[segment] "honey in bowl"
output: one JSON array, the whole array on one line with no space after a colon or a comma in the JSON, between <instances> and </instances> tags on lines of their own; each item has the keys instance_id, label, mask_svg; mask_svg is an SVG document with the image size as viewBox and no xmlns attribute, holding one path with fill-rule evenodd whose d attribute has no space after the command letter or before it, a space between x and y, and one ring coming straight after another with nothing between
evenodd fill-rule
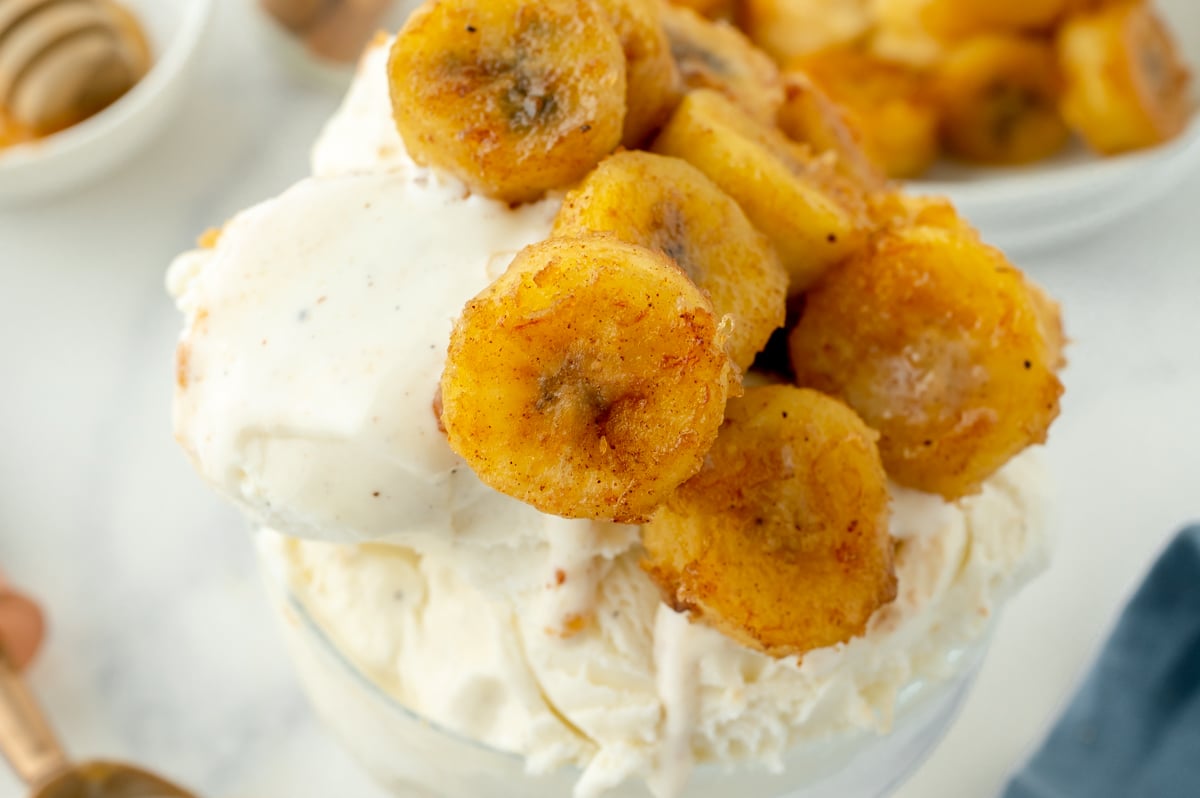
<instances>
[{"instance_id":1,"label":"honey in bowl","mask_svg":"<svg viewBox=\"0 0 1200 798\"><path fill-rule=\"evenodd\" d=\"M35 140L37 137L32 131L13 120L0 107L0 149L2 149Z\"/></svg>"},{"instance_id":2,"label":"honey in bowl","mask_svg":"<svg viewBox=\"0 0 1200 798\"><path fill-rule=\"evenodd\" d=\"M46 137L77 124L103 110L129 91L148 71L151 60L150 47L133 13L109 0L8 0L0 5L0 149Z\"/></svg>"}]
</instances>

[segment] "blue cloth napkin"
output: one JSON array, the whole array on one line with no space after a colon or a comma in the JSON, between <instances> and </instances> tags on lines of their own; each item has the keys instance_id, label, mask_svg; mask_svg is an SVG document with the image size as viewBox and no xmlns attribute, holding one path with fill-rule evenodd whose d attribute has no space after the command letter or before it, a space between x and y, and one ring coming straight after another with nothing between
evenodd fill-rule
<instances>
[{"instance_id":1,"label":"blue cloth napkin","mask_svg":"<svg viewBox=\"0 0 1200 798\"><path fill-rule=\"evenodd\" d=\"M1039 751L1009 784L1002 798L1200 798L1200 525L1183 530L1163 553L1125 611L1087 679Z\"/></svg>"}]
</instances>

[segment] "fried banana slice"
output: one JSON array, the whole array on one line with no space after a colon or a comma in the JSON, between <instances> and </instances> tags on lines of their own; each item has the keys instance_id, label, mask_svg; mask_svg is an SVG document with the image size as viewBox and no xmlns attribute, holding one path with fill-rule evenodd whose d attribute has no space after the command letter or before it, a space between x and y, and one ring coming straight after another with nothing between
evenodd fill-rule
<instances>
[{"instance_id":1,"label":"fried banana slice","mask_svg":"<svg viewBox=\"0 0 1200 798\"><path fill-rule=\"evenodd\" d=\"M936 64L944 53L946 43L932 34L920 20L920 12L928 0L873 0L872 7L874 25L867 42L867 49L876 56L887 61L904 63L920 69L927 69Z\"/></svg>"},{"instance_id":2,"label":"fried banana slice","mask_svg":"<svg viewBox=\"0 0 1200 798\"><path fill-rule=\"evenodd\" d=\"M410 155L418 162L444 168L486 196L512 202L535 200L547 190L567 185L582 177L620 142L625 118L626 58L614 28L593 0L430 0L410 17L394 42L387 65L394 120Z\"/></svg>"},{"instance_id":3,"label":"fried banana slice","mask_svg":"<svg viewBox=\"0 0 1200 798\"><path fill-rule=\"evenodd\" d=\"M1059 31L1057 43L1059 61L1066 83L1061 109L1069 125L1098 153L1113 154L1150 147L1174 138L1186 128L1193 111L1190 76L1170 32L1149 4L1124 2L1071 17Z\"/></svg>"},{"instance_id":4,"label":"fried banana slice","mask_svg":"<svg viewBox=\"0 0 1200 798\"><path fill-rule=\"evenodd\" d=\"M814 391L783 385L748 389L744 398L729 401L726 420L702 470L678 489L643 530L647 572L663 591L667 603L678 611L686 611L740 643L778 657L798 655L862 635L872 614L896 596L892 541L888 531L888 490L873 432L845 404Z\"/></svg>"},{"instance_id":5,"label":"fried banana slice","mask_svg":"<svg viewBox=\"0 0 1200 798\"><path fill-rule=\"evenodd\" d=\"M665 123L682 96L682 80L671 50L671 46L661 22L660 4L655 0L597 0L606 12L618 36L625 54L627 81L626 113L621 144L630 148L638 147Z\"/></svg>"},{"instance_id":6,"label":"fried banana slice","mask_svg":"<svg viewBox=\"0 0 1200 798\"><path fill-rule=\"evenodd\" d=\"M778 127L792 140L808 145L816 154L831 152L837 159L839 167L846 174L869 188L881 188L887 181L881 169L872 161L865 148L866 137L857 118L832 100L807 74L797 71L790 71L783 74L785 98L777 119Z\"/></svg>"},{"instance_id":7,"label":"fried banana slice","mask_svg":"<svg viewBox=\"0 0 1200 798\"><path fill-rule=\"evenodd\" d=\"M983 481L1028 445L1044 442L1050 424L1058 414L1062 386L1056 374L1062 348L1052 340L1042 300L1032 294L1023 275L964 225L951 225L942 207L933 209L933 225L898 227L879 236L870 248L840 265L807 295L802 316L790 336L790 351L797 382L842 398L873 428L881 432L880 449L888 474L900 484L953 499L976 492Z\"/></svg>"},{"instance_id":8,"label":"fried banana slice","mask_svg":"<svg viewBox=\"0 0 1200 798\"><path fill-rule=\"evenodd\" d=\"M864 188L838 172L835 159L814 157L809 149L788 140L777 128L760 123L721 94L710 90L689 92L652 147L656 152L681 158L692 164L738 202L752 223L772 241L789 276L789 293L798 294L814 282L824 270L864 245L872 223Z\"/></svg>"},{"instance_id":9,"label":"fried banana slice","mask_svg":"<svg viewBox=\"0 0 1200 798\"><path fill-rule=\"evenodd\" d=\"M879 226L888 229L899 229L915 227L936 227L979 239L978 232L963 219L948 199L937 196L910 195L900 189L876 194L872 199L872 208Z\"/></svg>"},{"instance_id":10,"label":"fried banana slice","mask_svg":"<svg viewBox=\"0 0 1200 798\"><path fill-rule=\"evenodd\" d=\"M974 37L952 50L935 71L935 93L941 108L943 140L952 154L969 161L990 164L1023 164L1043 159L1061 151L1071 135L1058 110L1062 84L1053 46L1044 40L1014 35L993 34Z\"/></svg>"},{"instance_id":11,"label":"fried banana slice","mask_svg":"<svg viewBox=\"0 0 1200 798\"><path fill-rule=\"evenodd\" d=\"M442 420L451 448L463 457L485 483L548 514L640 523L680 484L696 472L718 433L728 393L741 387L726 351L725 330L707 298L670 259L660 253L603 234L583 237L552 239L522 249L505 274L467 305L453 330L441 383Z\"/></svg>"},{"instance_id":12,"label":"fried banana slice","mask_svg":"<svg viewBox=\"0 0 1200 798\"><path fill-rule=\"evenodd\" d=\"M864 134L864 144L870 158L892 178L909 178L919 176L931 166L939 151L939 119L937 106L930 93L925 74L907 65L884 60L865 52L847 49L825 51L794 60L788 67L804 72L836 102L848 110Z\"/></svg>"},{"instance_id":13,"label":"fried banana slice","mask_svg":"<svg viewBox=\"0 0 1200 798\"><path fill-rule=\"evenodd\" d=\"M795 57L822 50L850 45L867 34L872 27L872 15L867 0L741 0L737 6L736 17L739 26L753 42L780 63L786 63Z\"/></svg>"},{"instance_id":14,"label":"fried banana slice","mask_svg":"<svg viewBox=\"0 0 1200 798\"><path fill-rule=\"evenodd\" d=\"M1025 281L1041 325L1042 334L1047 346L1047 362L1056 373L1067 366L1065 351L1068 340L1066 335L1060 306L1044 288L1026 276Z\"/></svg>"},{"instance_id":15,"label":"fried banana slice","mask_svg":"<svg viewBox=\"0 0 1200 798\"><path fill-rule=\"evenodd\" d=\"M608 157L567 197L555 221L554 235L576 236L592 232L610 232L625 241L658 250L672 258L709 297L717 316L730 316L733 323L728 339L730 357L739 368L746 370L774 331L783 325L788 277L768 240L748 220L736 202L699 171L682 160L644 152L624 152Z\"/></svg>"},{"instance_id":16,"label":"fried banana slice","mask_svg":"<svg viewBox=\"0 0 1200 798\"><path fill-rule=\"evenodd\" d=\"M707 88L719 91L764 122L772 125L783 100L783 90L779 70L767 55L754 46L740 31L730 25L711 21L686 8L664 4L661 18L686 87L690 89Z\"/></svg>"},{"instance_id":17,"label":"fried banana slice","mask_svg":"<svg viewBox=\"0 0 1200 798\"><path fill-rule=\"evenodd\" d=\"M667 0L671 5L687 8L709 19L726 19L731 18L735 4L734 0Z\"/></svg>"},{"instance_id":18,"label":"fried banana slice","mask_svg":"<svg viewBox=\"0 0 1200 798\"><path fill-rule=\"evenodd\" d=\"M967 0L926 0L919 13L922 24L935 35L946 40L957 40L982 32L1048 31L1066 14L1072 5L1081 0Z\"/></svg>"}]
</instances>

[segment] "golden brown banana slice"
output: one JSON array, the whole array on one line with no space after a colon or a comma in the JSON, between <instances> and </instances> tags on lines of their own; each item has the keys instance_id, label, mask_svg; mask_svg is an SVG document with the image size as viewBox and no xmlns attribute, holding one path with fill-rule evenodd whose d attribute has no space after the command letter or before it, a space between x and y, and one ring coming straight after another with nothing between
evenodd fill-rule
<instances>
[{"instance_id":1,"label":"golden brown banana slice","mask_svg":"<svg viewBox=\"0 0 1200 798\"><path fill-rule=\"evenodd\" d=\"M868 33L872 25L872 15L868 0L741 0L737 6L737 23L753 42L780 63L786 63L795 57L830 48L850 45Z\"/></svg>"},{"instance_id":2,"label":"golden brown banana slice","mask_svg":"<svg viewBox=\"0 0 1200 798\"><path fill-rule=\"evenodd\" d=\"M1050 368L1057 372L1067 365L1065 351L1068 341L1065 331L1060 305L1046 290L1026 275L1025 282L1041 324L1042 335L1046 342L1048 351L1047 358Z\"/></svg>"},{"instance_id":3,"label":"golden brown banana slice","mask_svg":"<svg viewBox=\"0 0 1200 798\"><path fill-rule=\"evenodd\" d=\"M709 297L717 316L729 315L733 323L728 340L730 357L743 370L748 368L774 331L783 325L788 277L768 240L750 224L738 204L695 168L682 160L644 152L624 152L606 158L567 198L555 221L554 235L575 236L591 232L610 232L625 241L655 249L671 257Z\"/></svg>"},{"instance_id":4,"label":"golden brown banana slice","mask_svg":"<svg viewBox=\"0 0 1200 798\"><path fill-rule=\"evenodd\" d=\"M597 0L608 15L620 40L626 59L627 87L626 112L622 142L627 147L633 148L642 144L663 125L682 96L682 80L671 52L671 47L661 23L660 4L655 0Z\"/></svg>"},{"instance_id":5,"label":"golden brown banana slice","mask_svg":"<svg viewBox=\"0 0 1200 798\"><path fill-rule=\"evenodd\" d=\"M942 57L946 43L932 34L920 19L920 12L928 0L873 0L872 9L874 24L867 41L867 48L874 55L887 61L904 63L920 69L931 68Z\"/></svg>"},{"instance_id":6,"label":"golden brown banana slice","mask_svg":"<svg viewBox=\"0 0 1200 798\"><path fill-rule=\"evenodd\" d=\"M832 152L837 159L839 167L844 173L870 188L881 188L887 181L881 169L872 161L865 148L866 138L856 117L832 100L807 74L797 71L790 71L783 74L785 98L777 119L778 126L790 139L809 146L817 154Z\"/></svg>"},{"instance_id":7,"label":"golden brown banana slice","mask_svg":"<svg viewBox=\"0 0 1200 798\"><path fill-rule=\"evenodd\" d=\"M509 202L527 201L579 179L620 142L625 117L626 75L625 55L613 27L593 0L430 0L411 16L392 46L388 67L393 113L398 129L413 160L448 170L477 191Z\"/></svg>"},{"instance_id":8,"label":"golden brown banana slice","mask_svg":"<svg viewBox=\"0 0 1200 798\"><path fill-rule=\"evenodd\" d=\"M825 51L794 60L789 67L804 72L836 102L849 110L864 134L864 144L869 156L891 178L907 178L919 176L931 166L939 151L939 119L937 106L930 94L925 74L908 65L887 61L865 52L847 49Z\"/></svg>"},{"instance_id":9,"label":"golden brown banana slice","mask_svg":"<svg viewBox=\"0 0 1200 798\"><path fill-rule=\"evenodd\" d=\"M962 218L952 204L945 197L910 195L901 190L893 190L875 194L872 199L873 212L880 227L890 229L917 227L934 227L961 233L978 238L978 232Z\"/></svg>"},{"instance_id":10,"label":"golden brown banana slice","mask_svg":"<svg viewBox=\"0 0 1200 798\"><path fill-rule=\"evenodd\" d=\"M789 386L749 388L744 398L729 401L726 421L701 471L678 489L643 530L647 572L663 591L668 604L705 622L743 644L775 656L802 655L811 650L844 642L863 633L872 614L896 596L892 541L888 532L888 490L873 432L845 405L821 393Z\"/></svg>"},{"instance_id":11,"label":"golden brown banana slice","mask_svg":"<svg viewBox=\"0 0 1200 798\"><path fill-rule=\"evenodd\" d=\"M789 339L796 382L838 396L855 409L869 426L881 432L880 448L887 473L900 484L953 499L977 491L984 480L1028 445L1044 442L1049 425L1057 415L1062 387L1055 373L1061 351L1050 337L1040 300L1031 293L1023 275L964 225L948 224L942 208L934 213L937 226L899 227L878 236L872 247L841 264L807 294L803 314Z\"/></svg>"},{"instance_id":12,"label":"golden brown banana slice","mask_svg":"<svg viewBox=\"0 0 1200 798\"><path fill-rule=\"evenodd\" d=\"M863 187L838 172L835 159L814 157L807 148L790 141L776 128L760 123L721 94L709 89L690 92L652 147L655 151L687 160L738 202L752 223L772 241L789 276L789 293L798 294L814 282L824 270L864 245L872 223Z\"/></svg>"},{"instance_id":13,"label":"golden brown banana slice","mask_svg":"<svg viewBox=\"0 0 1200 798\"><path fill-rule=\"evenodd\" d=\"M1154 146L1177 136L1185 129L1193 111L1191 79L1170 32L1148 3L1120 3L1070 18L1059 31L1057 47L1066 85L1061 108L1066 121L1099 153L1112 154Z\"/></svg>"},{"instance_id":14,"label":"golden brown banana slice","mask_svg":"<svg viewBox=\"0 0 1200 798\"><path fill-rule=\"evenodd\" d=\"M928 30L943 39L955 40L984 32L1049 31L1078 0L926 0L919 12L921 21Z\"/></svg>"},{"instance_id":15,"label":"golden brown banana slice","mask_svg":"<svg viewBox=\"0 0 1200 798\"><path fill-rule=\"evenodd\" d=\"M753 45L740 31L728 24L710 21L689 9L665 4L662 8L662 21L686 87L691 89L708 88L719 91L764 122L772 125L783 100L783 89L778 69L768 56Z\"/></svg>"},{"instance_id":16,"label":"golden brown banana slice","mask_svg":"<svg viewBox=\"0 0 1200 798\"><path fill-rule=\"evenodd\" d=\"M889 229L907 229L925 227L939 228L962 238L982 242L979 232L962 218L946 198L912 196L898 190L877 195L873 203L880 225ZM1067 365L1066 355L1067 335L1063 325L1062 312L1054 298L1043 288L1027 276L1022 275L1041 324L1042 337L1046 342L1047 351L1046 360L1052 370L1057 372ZM789 313L789 321L794 317Z\"/></svg>"},{"instance_id":17,"label":"golden brown banana slice","mask_svg":"<svg viewBox=\"0 0 1200 798\"><path fill-rule=\"evenodd\" d=\"M735 4L734 0L667 0L670 4L690 9L695 12L709 19L727 19L732 16Z\"/></svg>"},{"instance_id":18,"label":"golden brown banana slice","mask_svg":"<svg viewBox=\"0 0 1200 798\"><path fill-rule=\"evenodd\" d=\"M935 80L935 94L941 107L943 137L949 152L966 160L991 164L1023 164L1043 159L1061 151L1071 135L1058 110L1061 86L1053 45L1043 40L1013 35L992 34L973 37L952 50L937 68Z\"/></svg>"},{"instance_id":19,"label":"golden brown banana slice","mask_svg":"<svg viewBox=\"0 0 1200 798\"><path fill-rule=\"evenodd\" d=\"M484 483L550 514L634 523L641 521L679 485L697 471L717 435L728 393L740 386L726 351L725 330L707 298L670 259L657 252L603 235L548 240L522 249L505 274L467 305L453 331L441 384L442 418L451 448L466 460Z\"/></svg>"}]
</instances>

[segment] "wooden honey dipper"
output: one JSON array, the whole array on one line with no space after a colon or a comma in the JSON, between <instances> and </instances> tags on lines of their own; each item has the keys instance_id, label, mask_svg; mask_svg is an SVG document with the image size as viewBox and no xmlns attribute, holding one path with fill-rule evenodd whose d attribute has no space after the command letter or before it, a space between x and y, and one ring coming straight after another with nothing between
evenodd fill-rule
<instances>
[{"instance_id":1,"label":"wooden honey dipper","mask_svg":"<svg viewBox=\"0 0 1200 798\"><path fill-rule=\"evenodd\" d=\"M29 798L179 798L195 798L194 794L146 770L121 763L97 761L72 764L21 673L36 654L44 633L44 620L36 603L8 586L0 573L0 751L19 777L33 788ZM2 10L9 0L0 0Z\"/></svg>"},{"instance_id":2,"label":"wooden honey dipper","mask_svg":"<svg viewBox=\"0 0 1200 798\"><path fill-rule=\"evenodd\" d=\"M111 104L140 80L149 67L149 49L132 14L108 0L0 0L0 108L12 122L38 136L47 135L82 121Z\"/></svg>"},{"instance_id":3,"label":"wooden honey dipper","mask_svg":"<svg viewBox=\"0 0 1200 798\"><path fill-rule=\"evenodd\" d=\"M45 633L45 623L40 609L37 604L14 590L7 584L4 575L0 572L0 650L11 659L13 666L19 670L23 670L31 663L39 648Z\"/></svg>"}]
</instances>

